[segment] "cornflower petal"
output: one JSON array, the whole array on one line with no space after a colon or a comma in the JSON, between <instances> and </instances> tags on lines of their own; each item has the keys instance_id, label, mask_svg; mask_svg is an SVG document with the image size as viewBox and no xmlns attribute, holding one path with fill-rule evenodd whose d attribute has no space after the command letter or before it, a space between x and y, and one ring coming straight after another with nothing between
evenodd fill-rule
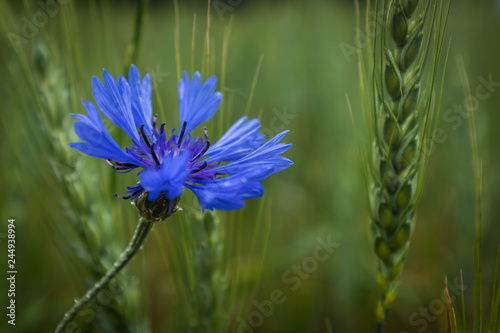
<instances>
[{"instance_id":1,"label":"cornflower petal","mask_svg":"<svg viewBox=\"0 0 500 333\"><path fill-rule=\"evenodd\" d=\"M135 123L131 107L131 94L130 87L125 78L120 75L118 82L104 69L103 72L104 85L100 82L98 78L94 76L92 79L93 95L101 112L117 126L120 128L131 138L135 145L140 146L141 139L140 138Z\"/></svg>"},{"instance_id":2,"label":"cornflower petal","mask_svg":"<svg viewBox=\"0 0 500 333\"><path fill-rule=\"evenodd\" d=\"M269 170L263 169L255 170L246 174L240 174L201 182L201 185L188 184L186 185L198 198L201 208L211 210L215 209L222 210L232 210L241 208L245 206L243 200L247 200L256 198L262 196L264 192L264 188L260 181L265 178Z\"/></svg>"},{"instance_id":3,"label":"cornflower petal","mask_svg":"<svg viewBox=\"0 0 500 333\"><path fill-rule=\"evenodd\" d=\"M222 97L221 93L215 91L217 80L214 75L202 84L201 83L201 76L199 72L195 73L191 82L188 75L185 71L183 74L183 79L179 82L178 89L180 124L180 128L186 123L185 133L188 134L196 127L203 122L207 121L212 117L219 107Z\"/></svg>"},{"instance_id":4,"label":"cornflower petal","mask_svg":"<svg viewBox=\"0 0 500 333\"><path fill-rule=\"evenodd\" d=\"M142 81L138 70L133 64L129 71L128 79L130 87L132 112L136 129L144 125L145 132L150 139L154 142L156 141L153 132L153 128L151 124L152 118L152 114L151 95L152 91L151 86L151 77L149 73L145 75Z\"/></svg>"},{"instance_id":5,"label":"cornflower petal","mask_svg":"<svg viewBox=\"0 0 500 333\"><path fill-rule=\"evenodd\" d=\"M214 169L217 173L226 174L234 174L248 171L254 168L269 168L269 174L278 172L288 167L294 163L290 160L280 155L291 147L291 144L278 143L288 131L287 130L280 133L270 140L262 145L258 148L242 158L218 168Z\"/></svg>"},{"instance_id":6,"label":"cornflower petal","mask_svg":"<svg viewBox=\"0 0 500 333\"><path fill-rule=\"evenodd\" d=\"M258 119L252 119L247 121L247 117L242 117L234 124L228 130L216 143L209 148L205 155L210 157L206 158L208 162L215 161L224 161L229 162L234 161L243 157L250 153L259 147L264 143L264 136L259 133L261 126Z\"/></svg>"},{"instance_id":7,"label":"cornflower petal","mask_svg":"<svg viewBox=\"0 0 500 333\"><path fill-rule=\"evenodd\" d=\"M122 149L110 135L103 123L97 110L93 103L82 100L88 114L88 117L81 114L71 114L81 122L74 122L74 128L76 133L84 142L70 143L69 146L91 156L95 157L124 162L144 167L147 166L143 162L131 156Z\"/></svg>"}]
</instances>

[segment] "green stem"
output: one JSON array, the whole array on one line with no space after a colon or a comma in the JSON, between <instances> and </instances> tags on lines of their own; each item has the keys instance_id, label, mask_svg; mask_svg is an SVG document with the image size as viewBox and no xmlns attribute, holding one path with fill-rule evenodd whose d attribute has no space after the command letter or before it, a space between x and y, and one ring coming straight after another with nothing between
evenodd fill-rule
<instances>
[{"instance_id":1,"label":"green stem","mask_svg":"<svg viewBox=\"0 0 500 333\"><path fill-rule=\"evenodd\" d=\"M64 332L66 327L84 307L87 304L124 268L130 261L141 247L147 236L153 228L154 222L141 217L133 237L125 251L121 254L120 258L96 284L90 289L86 293L83 297L77 300L74 305L64 316L62 320L57 327L55 332L58 333Z\"/></svg>"},{"instance_id":2,"label":"green stem","mask_svg":"<svg viewBox=\"0 0 500 333\"><path fill-rule=\"evenodd\" d=\"M138 0L135 21L134 26L134 30L132 40L129 45L126 52L125 58L124 69L124 73L128 73L130 66L136 61L138 56L142 29L143 25L143 20L148 4L149 0Z\"/></svg>"}]
</instances>

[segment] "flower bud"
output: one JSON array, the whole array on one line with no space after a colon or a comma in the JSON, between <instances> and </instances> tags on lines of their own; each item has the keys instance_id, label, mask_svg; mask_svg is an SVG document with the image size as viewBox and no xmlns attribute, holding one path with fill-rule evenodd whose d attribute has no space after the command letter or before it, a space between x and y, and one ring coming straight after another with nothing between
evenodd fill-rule
<instances>
[{"instance_id":1,"label":"flower bud","mask_svg":"<svg viewBox=\"0 0 500 333\"><path fill-rule=\"evenodd\" d=\"M164 220L174 213L178 210L177 204L178 204L180 200L180 196L170 200L163 196L158 197L156 200L152 201L148 200L148 192L145 192L133 202L139 213L143 217L148 220L153 221L160 221Z\"/></svg>"}]
</instances>

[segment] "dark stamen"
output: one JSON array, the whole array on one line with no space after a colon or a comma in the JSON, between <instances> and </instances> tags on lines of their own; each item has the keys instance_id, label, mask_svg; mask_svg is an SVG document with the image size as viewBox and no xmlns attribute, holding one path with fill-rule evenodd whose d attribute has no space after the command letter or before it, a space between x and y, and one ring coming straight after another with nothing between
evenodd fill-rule
<instances>
[{"instance_id":1,"label":"dark stamen","mask_svg":"<svg viewBox=\"0 0 500 333\"><path fill-rule=\"evenodd\" d=\"M145 124L141 125L140 129L141 135L143 139L143 141L144 141L148 148L150 148L150 144L149 140L146 135L144 129L144 125Z\"/></svg>"},{"instance_id":2,"label":"dark stamen","mask_svg":"<svg viewBox=\"0 0 500 333\"><path fill-rule=\"evenodd\" d=\"M191 161L195 161L199 158L204 155L209 148L210 146L210 142L207 140L204 145L201 151L195 157L191 159Z\"/></svg>"},{"instance_id":3,"label":"dark stamen","mask_svg":"<svg viewBox=\"0 0 500 333\"><path fill-rule=\"evenodd\" d=\"M210 147L210 141L207 140L205 143L203 150L201 151L201 155L205 154L206 152Z\"/></svg>"},{"instance_id":4,"label":"dark stamen","mask_svg":"<svg viewBox=\"0 0 500 333\"><path fill-rule=\"evenodd\" d=\"M154 149L155 145L154 143L153 143L150 148L153 158L155 162L159 167L160 163L157 157Z\"/></svg>"},{"instance_id":5,"label":"dark stamen","mask_svg":"<svg viewBox=\"0 0 500 333\"><path fill-rule=\"evenodd\" d=\"M192 174L196 173L206 168L208 164L207 163L205 160L202 165L196 169L192 170L191 173Z\"/></svg>"},{"instance_id":6,"label":"dark stamen","mask_svg":"<svg viewBox=\"0 0 500 333\"><path fill-rule=\"evenodd\" d=\"M130 168L136 168L137 166L133 164L126 162L120 162L114 161L114 165L115 164L119 166L122 166Z\"/></svg>"},{"instance_id":7,"label":"dark stamen","mask_svg":"<svg viewBox=\"0 0 500 333\"><path fill-rule=\"evenodd\" d=\"M137 168L139 166L129 163L125 162L121 162L108 159L106 159L107 164L111 166L115 171L120 171L127 170L124 172L117 172L120 173L125 173L129 172L133 169Z\"/></svg>"},{"instance_id":8,"label":"dark stamen","mask_svg":"<svg viewBox=\"0 0 500 333\"><path fill-rule=\"evenodd\" d=\"M184 122L182 126L182 127L179 138L178 143L178 147L180 147L182 140L183 139L187 124L187 122Z\"/></svg>"},{"instance_id":9,"label":"dark stamen","mask_svg":"<svg viewBox=\"0 0 500 333\"><path fill-rule=\"evenodd\" d=\"M159 133L162 134L164 133L164 126L167 124L165 122L160 125Z\"/></svg>"},{"instance_id":10,"label":"dark stamen","mask_svg":"<svg viewBox=\"0 0 500 333\"><path fill-rule=\"evenodd\" d=\"M139 194L143 192L144 191L141 187L140 189L132 193L131 196L132 198L137 196Z\"/></svg>"},{"instance_id":11,"label":"dark stamen","mask_svg":"<svg viewBox=\"0 0 500 333\"><path fill-rule=\"evenodd\" d=\"M117 198L122 199L130 199L131 195L123 196L121 196L116 193L113 195Z\"/></svg>"}]
</instances>

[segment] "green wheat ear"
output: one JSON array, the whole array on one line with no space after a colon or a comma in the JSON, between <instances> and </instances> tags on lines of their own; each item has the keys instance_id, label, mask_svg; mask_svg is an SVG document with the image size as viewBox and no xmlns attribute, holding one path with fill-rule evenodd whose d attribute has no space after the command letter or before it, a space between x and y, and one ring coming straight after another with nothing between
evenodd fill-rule
<instances>
[{"instance_id":1,"label":"green wheat ear","mask_svg":"<svg viewBox=\"0 0 500 333\"><path fill-rule=\"evenodd\" d=\"M371 234L374 250L380 261L377 279L381 295L377 308L377 332L383 332L391 305L397 294L397 279L405 264L411 235L415 225L417 208L429 156L428 145L432 141L437 117L433 91L438 67L449 6L442 1L395 0L375 1L376 19L375 30L369 32L368 36L373 36L371 46L368 50L366 59L360 59L362 84L372 89L368 93L365 89L365 104L372 118L370 122L372 139L369 162L366 166L370 181ZM367 10L367 27L373 26L370 21L370 8Z\"/></svg>"}]
</instances>

